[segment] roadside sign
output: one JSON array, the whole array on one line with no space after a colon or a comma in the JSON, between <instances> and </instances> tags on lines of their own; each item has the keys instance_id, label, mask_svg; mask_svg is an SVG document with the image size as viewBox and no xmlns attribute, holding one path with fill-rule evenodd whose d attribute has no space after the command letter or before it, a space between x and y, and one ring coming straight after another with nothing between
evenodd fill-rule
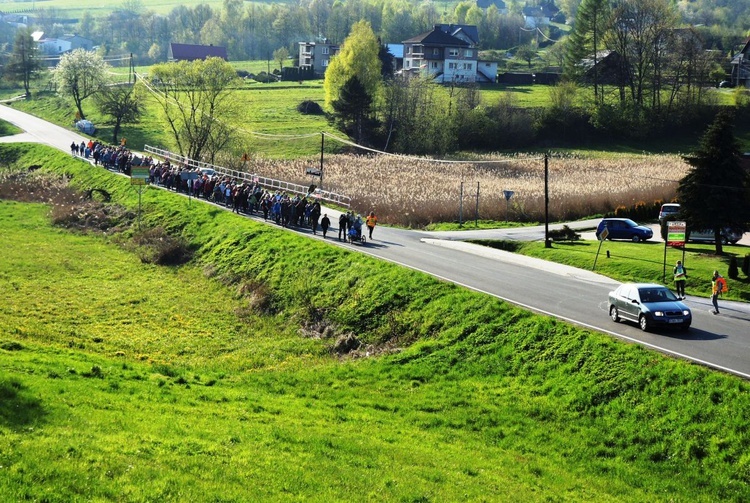
<instances>
[{"instance_id":1,"label":"roadside sign","mask_svg":"<svg viewBox=\"0 0 750 503\"><path fill-rule=\"evenodd\" d=\"M667 221L668 226L667 235L667 245L675 247L682 247L685 245L686 229L686 222L682 221Z\"/></svg>"},{"instance_id":2,"label":"roadside sign","mask_svg":"<svg viewBox=\"0 0 750 503\"><path fill-rule=\"evenodd\" d=\"M150 175L150 169L147 167L131 167L131 185L147 185L149 181Z\"/></svg>"},{"instance_id":3,"label":"roadside sign","mask_svg":"<svg viewBox=\"0 0 750 503\"><path fill-rule=\"evenodd\" d=\"M603 241L607 239L609 232L607 227L604 227L604 228L599 235L598 239L601 241Z\"/></svg>"},{"instance_id":4,"label":"roadside sign","mask_svg":"<svg viewBox=\"0 0 750 503\"><path fill-rule=\"evenodd\" d=\"M514 191L508 190L504 190L503 193L506 200L507 201L509 201L514 194Z\"/></svg>"},{"instance_id":5,"label":"roadside sign","mask_svg":"<svg viewBox=\"0 0 750 503\"><path fill-rule=\"evenodd\" d=\"M306 174L309 175L321 177L321 171L320 169L312 168L307 168L306 170Z\"/></svg>"}]
</instances>

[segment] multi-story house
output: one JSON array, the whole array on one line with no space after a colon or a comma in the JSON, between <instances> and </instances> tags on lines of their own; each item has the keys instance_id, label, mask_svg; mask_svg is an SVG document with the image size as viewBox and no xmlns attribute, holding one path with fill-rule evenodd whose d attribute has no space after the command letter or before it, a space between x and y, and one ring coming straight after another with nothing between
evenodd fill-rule
<instances>
[{"instance_id":1,"label":"multi-story house","mask_svg":"<svg viewBox=\"0 0 750 503\"><path fill-rule=\"evenodd\" d=\"M306 69L312 68L314 73L318 77L322 77L330 63L331 58L339 53L340 45L328 43L325 39L321 42L299 42L299 69Z\"/></svg>"},{"instance_id":2,"label":"multi-story house","mask_svg":"<svg viewBox=\"0 0 750 503\"><path fill-rule=\"evenodd\" d=\"M424 33L404 41L403 72L427 74L433 76L437 80L444 83L457 82L495 82L497 73L497 64L490 62L480 62L478 58L478 32L476 26L460 25L443 25L436 25L432 31Z\"/></svg>"},{"instance_id":3,"label":"multi-story house","mask_svg":"<svg viewBox=\"0 0 750 503\"><path fill-rule=\"evenodd\" d=\"M731 85L746 87L750 87L750 39L748 39L741 50L731 59Z\"/></svg>"}]
</instances>

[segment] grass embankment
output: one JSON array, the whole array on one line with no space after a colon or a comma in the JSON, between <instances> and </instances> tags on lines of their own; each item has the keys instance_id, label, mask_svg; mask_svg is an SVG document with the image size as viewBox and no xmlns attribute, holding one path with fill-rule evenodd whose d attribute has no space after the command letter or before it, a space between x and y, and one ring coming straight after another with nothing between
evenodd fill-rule
<instances>
[{"instance_id":1,"label":"grass embankment","mask_svg":"<svg viewBox=\"0 0 750 503\"><path fill-rule=\"evenodd\" d=\"M0 136L10 136L24 132L23 130L4 120L0 120Z\"/></svg>"},{"instance_id":2,"label":"grass embankment","mask_svg":"<svg viewBox=\"0 0 750 503\"><path fill-rule=\"evenodd\" d=\"M682 250L668 247L666 257L666 275L664 267L664 243L637 243L608 241L603 243L597 260L599 241L554 242L552 248L545 248L543 243L525 242L476 241L477 243L508 250L518 253L589 270L593 268L596 259L596 272L623 282L652 282L673 285L672 270L677 260L683 260ZM733 300L750 301L750 278L740 270L738 279L730 279L728 273L729 263L732 256L736 257L740 268L746 255L750 254L750 249L744 245L724 245L725 256L715 256L715 245L688 243L685 250L684 263L688 273L686 284L686 294L707 297L711 295L711 279L713 271L717 270L727 279L728 291L722 298ZM610 251L610 257L605 256Z\"/></svg>"},{"instance_id":3,"label":"grass embankment","mask_svg":"<svg viewBox=\"0 0 750 503\"><path fill-rule=\"evenodd\" d=\"M505 303L396 266L265 225L160 190L148 189L144 195L145 225L163 224L191 241L197 255L194 264L173 268L145 265L103 236L74 234L48 225L46 206L0 201L3 301L0 305L0 491L8 500L241 501L265 500L532 501L746 501L750 496L750 398L746 382L511 307ZM137 197L125 179L41 146L0 147L21 166L42 165L42 171L69 174L76 187L108 189L118 203L134 208ZM301 337L301 328L317 333L315 326L325 326L336 335L350 333L379 347L407 347L403 351L376 357L343 360L330 356L331 337Z\"/></svg>"}]
</instances>

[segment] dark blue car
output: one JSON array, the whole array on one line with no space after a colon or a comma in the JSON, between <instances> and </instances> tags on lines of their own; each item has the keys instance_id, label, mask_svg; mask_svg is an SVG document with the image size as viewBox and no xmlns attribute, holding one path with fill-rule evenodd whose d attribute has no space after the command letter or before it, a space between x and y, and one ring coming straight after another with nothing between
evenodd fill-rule
<instances>
[{"instance_id":1,"label":"dark blue car","mask_svg":"<svg viewBox=\"0 0 750 503\"><path fill-rule=\"evenodd\" d=\"M634 242L647 241L653 237L653 231L649 228L638 224L632 220L625 218L604 218L599 224L596 231L596 235L598 239L606 227L608 231L606 239L626 239Z\"/></svg>"}]
</instances>

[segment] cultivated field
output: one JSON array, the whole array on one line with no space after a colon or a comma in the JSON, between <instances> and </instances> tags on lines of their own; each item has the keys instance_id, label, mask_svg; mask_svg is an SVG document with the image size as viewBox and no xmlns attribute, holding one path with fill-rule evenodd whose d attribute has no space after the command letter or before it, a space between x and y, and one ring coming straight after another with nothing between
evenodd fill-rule
<instances>
[{"instance_id":1,"label":"cultivated field","mask_svg":"<svg viewBox=\"0 0 750 503\"><path fill-rule=\"evenodd\" d=\"M459 220L462 181L463 183L463 218L468 221L475 217L477 183L479 191L479 219L522 221L538 221L544 218L544 161L542 156L517 157L483 156L475 158L482 163L440 163L390 156L329 155L324 157L324 185L326 189L350 195L353 199L354 209L362 214L374 208L382 222L416 227L431 223ZM674 195L678 180L686 174L688 165L677 155L651 155L610 158L597 158L588 156L552 155L549 160L549 175L550 219L564 220L593 215L612 210L621 205L629 206L641 201L670 200ZM249 168L262 175L307 183L311 180L303 176L306 167L319 165L319 159L310 158L296 161L256 160ZM514 194L507 206L503 194L503 190L512 190Z\"/></svg>"}]
</instances>

